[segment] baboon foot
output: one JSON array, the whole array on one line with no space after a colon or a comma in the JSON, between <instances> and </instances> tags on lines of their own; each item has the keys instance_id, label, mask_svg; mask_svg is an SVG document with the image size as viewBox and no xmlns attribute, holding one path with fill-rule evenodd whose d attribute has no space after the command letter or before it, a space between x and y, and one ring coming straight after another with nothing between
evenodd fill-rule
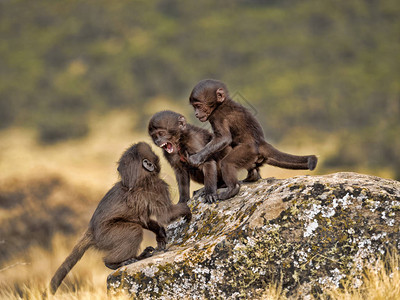
<instances>
[{"instance_id":1,"label":"baboon foot","mask_svg":"<svg viewBox=\"0 0 400 300\"><path fill-rule=\"evenodd\" d=\"M205 203L215 203L218 199L218 194L217 196L216 192L206 192L205 188L202 188L193 192L193 197L197 196L198 197L203 197Z\"/></svg>"},{"instance_id":2,"label":"baboon foot","mask_svg":"<svg viewBox=\"0 0 400 300\"><path fill-rule=\"evenodd\" d=\"M152 256L156 250L151 246L147 246L149 247L146 247L142 253L137 257L137 260L141 260Z\"/></svg>"},{"instance_id":3,"label":"baboon foot","mask_svg":"<svg viewBox=\"0 0 400 300\"><path fill-rule=\"evenodd\" d=\"M211 194L206 194L204 195L205 203L209 203L210 204L215 203L218 199L218 195L215 193L209 193Z\"/></svg>"},{"instance_id":4,"label":"baboon foot","mask_svg":"<svg viewBox=\"0 0 400 300\"><path fill-rule=\"evenodd\" d=\"M150 257L154 254L155 250L153 247L150 246L146 248L145 249L139 256L135 258L131 258L121 262L117 263L111 263L105 262L105 266L110 269L115 270L123 266L131 264L143 259Z\"/></svg>"},{"instance_id":5,"label":"baboon foot","mask_svg":"<svg viewBox=\"0 0 400 300\"><path fill-rule=\"evenodd\" d=\"M122 266L124 265L121 263L109 263L105 262L105 266L110 269L115 270L121 267Z\"/></svg>"},{"instance_id":6,"label":"baboon foot","mask_svg":"<svg viewBox=\"0 0 400 300\"><path fill-rule=\"evenodd\" d=\"M237 183L234 187L230 188L229 187L225 189L224 190L224 191L218 194L218 199L221 200L225 200L231 198L239 193L240 189L240 185L238 184Z\"/></svg>"},{"instance_id":7,"label":"baboon foot","mask_svg":"<svg viewBox=\"0 0 400 300\"><path fill-rule=\"evenodd\" d=\"M249 170L248 173L247 177L242 181L244 183L255 182L262 178L261 177L258 170L256 169L251 169L253 170Z\"/></svg>"}]
</instances>

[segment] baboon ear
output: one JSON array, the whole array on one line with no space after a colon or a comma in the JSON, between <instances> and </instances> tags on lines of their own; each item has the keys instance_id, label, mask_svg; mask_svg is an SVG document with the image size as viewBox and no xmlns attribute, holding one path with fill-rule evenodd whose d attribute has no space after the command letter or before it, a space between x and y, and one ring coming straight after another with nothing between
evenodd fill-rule
<instances>
[{"instance_id":1,"label":"baboon ear","mask_svg":"<svg viewBox=\"0 0 400 300\"><path fill-rule=\"evenodd\" d=\"M225 92L223 88L219 88L216 92L217 100L218 103L220 103L224 102L226 95L225 97Z\"/></svg>"},{"instance_id":2,"label":"baboon ear","mask_svg":"<svg viewBox=\"0 0 400 300\"><path fill-rule=\"evenodd\" d=\"M147 159L143 159L142 164L144 168L150 172L153 172L155 168L153 163Z\"/></svg>"},{"instance_id":3,"label":"baboon ear","mask_svg":"<svg viewBox=\"0 0 400 300\"><path fill-rule=\"evenodd\" d=\"M179 116L178 119L178 125L181 130L184 130L186 127L186 121L184 116Z\"/></svg>"}]
</instances>

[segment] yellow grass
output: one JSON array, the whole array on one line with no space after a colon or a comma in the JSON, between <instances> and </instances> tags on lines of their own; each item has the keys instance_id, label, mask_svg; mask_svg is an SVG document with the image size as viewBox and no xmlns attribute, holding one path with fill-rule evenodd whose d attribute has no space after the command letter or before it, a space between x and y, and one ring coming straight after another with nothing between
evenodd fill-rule
<instances>
[{"instance_id":1,"label":"yellow grass","mask_svg":"<svg viewBox=\"0 0 400 300\"><path fill-rule=\"evenodd\" d=\"M51 277L60 264L69 253L76 239L68 239L57 234L53 239L51 250L46 250L38 246L33 246L22 256L14 259L9 262L8 266L4 266L0 271L0 299L41 299L43 293L46 293L47 287ZM55 299L104 299L107 293L105 283L109 270L102 264L101 255L95 251L88 251L83 258L74 268L62 285Z\"/></svg>"},{"instance_id":2,"label":"yellow grass","mask_svg":"<svg viewBox=\"0 0 400 300\"><path fill-rule=\"evenodd\" d=\"M377 263L366 270L363 280L363 284L358 288L352 287L350 283L343 289L327 290L325 299L330 299L337 300L341 299L348 300L362 300L366 299L375 300L395 300L400 299L400 259L398 254L387 255L386 261L379 260Z\"/></svg>"}]
</instances>

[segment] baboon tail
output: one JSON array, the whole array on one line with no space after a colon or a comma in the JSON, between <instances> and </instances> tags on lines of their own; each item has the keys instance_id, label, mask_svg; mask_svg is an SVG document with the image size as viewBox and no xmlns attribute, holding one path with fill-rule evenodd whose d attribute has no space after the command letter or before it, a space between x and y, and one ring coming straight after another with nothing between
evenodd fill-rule
<instances>
[{"instance_id":1,"label":"baboon tail","mask_svg":"<svg viewBox=\"0 0 400 300\"><path fill-rule=\"evenodd\" d=\"M93 243L93 239L90 231L88 229L83 236L75 246L70 254L61 265L57 270L50 282L50 292L54 295L61 283L65 277L73 267L81 258L87 249L91 247Z\"/></svg>"},{"instance_id":2,"label":"baboon tail","mask_svg":"<svg viewBox=\"0 0 400 300\"><path fill-rule=\"evenodd\" d=\"M318 158L314 155L298 156L282 152L278 150L271 145L266 142L259 146L260 153L264 158L266 163L270 165L276 166L281 168L292 169L314 170L317 164Z\"/></svg>"}]
</instances>

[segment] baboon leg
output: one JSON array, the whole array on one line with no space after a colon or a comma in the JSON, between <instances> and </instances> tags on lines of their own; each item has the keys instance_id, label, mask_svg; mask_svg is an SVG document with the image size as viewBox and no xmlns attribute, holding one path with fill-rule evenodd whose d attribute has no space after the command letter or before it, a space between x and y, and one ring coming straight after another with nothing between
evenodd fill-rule
<instances>
[{"instance_id":1,"label":"baboon leg","mask_svg":"<svg viewBox=\"0 0 400 300\"><path fill-rule=\"evenodd\" d=\"M155 250L153 247L149 246L150 247L146 247L142 253L136 258L131 258L120 263L114 263L116 264L109 263L105 263L106 267L115 270L123 266L131 264L143 259L147 258L152 256L155 251Z\"/></svg>"},{"instance_id":2,"label":"baboon leg","mask_svg":"<svg viewBox=\"0 0 400 300\"><path fill-rule=\"evenodd\" d=\"M104 262L106 266L112 269L118 268L123 263L132 258L137 258L139 248L143 238L143 229L139 224L126 222L121 222L116 224L104 234L101 237L102 241L98 244L100 249L106 250L107 254L104 258Z\"/></svg>"},{"instance_id":3,"label":"baboon leg","mask_svg":"<svg viewBox=\"0 0 400 300\"><path fill-rule=\"evenodd\" d=\"M220 200L225 200L230 198L234 196L238 193L240 189L240 185L237 177L237 173L238 169L243 168L247 169L254 165L257 158L257 154L256 149L250 145L246 144L241 144L232 149L221 161L221 167L222 177L224 181L227 186L226 190L218 195Z\"/></svg>"},{"instance_id":4,"label":"baboon leg","mask_svg":"<svg viewBox=\"0 0 400 300\"><path fill-rule=\"evenodd\" d=\"M246 178L243 181L244 183L249 182L255 182L262 178L261 177L259 173L259 168L255 168L248 170L248 174Z\"/></svg>"}]
</instances>

